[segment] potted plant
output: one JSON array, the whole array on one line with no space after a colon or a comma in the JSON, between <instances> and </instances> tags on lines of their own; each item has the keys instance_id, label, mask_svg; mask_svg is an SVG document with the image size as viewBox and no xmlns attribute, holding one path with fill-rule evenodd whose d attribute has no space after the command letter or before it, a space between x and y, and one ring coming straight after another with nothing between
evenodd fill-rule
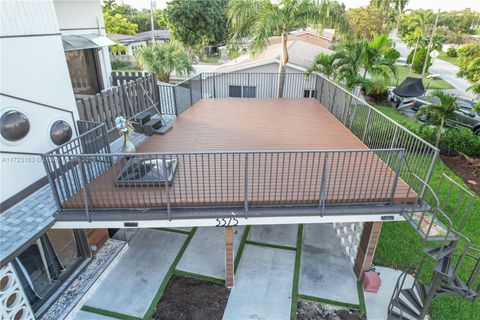
<instances>
[{"instance_id":1,"label":"potted plant","mask_svg":"<svg viewBox=\"0 0 480 320\"><path fill-rule=\"evenodd\" d=\"M122 135L123 133L124 141L122 148L122 151L126 153L135 153L136 151L135 145L132 142L130 138L130 134L133 130L133 128L131 124L125 117L121 116L120 116L115 119L116 126Z\"/></svg>"}]
</instances>

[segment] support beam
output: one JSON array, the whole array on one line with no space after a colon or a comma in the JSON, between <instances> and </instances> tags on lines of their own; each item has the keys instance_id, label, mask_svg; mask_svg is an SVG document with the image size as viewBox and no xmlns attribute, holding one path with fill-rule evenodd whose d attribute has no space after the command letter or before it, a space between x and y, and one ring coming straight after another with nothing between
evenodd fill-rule
<instances>
[{"instance_id":1,"label":"support beam","mask_svg":"<svg viewBox=\"0 0 480 320\"><path fill-rule=\"evenodd\" d=\"M234 277L234 255L233 250L234 252L233 245L233 227L226 227L225 230L225 283L226 287L231 288L233 287Z\"/></svg>"},{"instance_id":2,"label":"support beam","mask_svg":"<svg viewBox=\"0 0 480 320\"><path fill-rule=\"evenodd\" d=\"M364 223L363 230L357 254L354 265L354 272L356 276L359 280L363 279L364 272L369 271L371 264L372 264L382 225L383 222L379 221L380 222L368 222Z\"/></svg>"}]
</instances>

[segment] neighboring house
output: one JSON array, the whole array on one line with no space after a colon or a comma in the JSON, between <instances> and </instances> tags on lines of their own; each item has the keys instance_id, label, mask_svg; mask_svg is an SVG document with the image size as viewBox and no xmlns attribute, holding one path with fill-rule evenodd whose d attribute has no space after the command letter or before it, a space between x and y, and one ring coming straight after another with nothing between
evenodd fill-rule
<instances>
[{"instance_id":1,"label":"neighboring house","mask_svg":"<svg viewBox=\"0 0 480 320\"><path fill-rule=\"evenodd\" d=\"M333 44L329 41L309 33L297 35L290 35L288 39L288 45L289 61L286 68L287 72L304 72L313 61L316 55L321 53L330 54L334 52L328 48ZM281 37L271 37L267 48L261 53L254 57L250 54L245 54L222 65L214 71L224 73L233 72L278 72L280 60L281 48Z\"/></svg>"},{"instance_id":2,"label":"neighboring house","mask_svg":"<svg viewBox=\"0 0 480 320\"><path fill-rule=\"evenodd\" d=\"M152 41L152 31L147 31L134 35L112 34L108 34L108 38L116 42L125 47L125 50L117 50L115 53L111 52L111 56L112 60L131 61L136 48L143 46ZM170 40L169 33L168 29L164 29L160 30L154 30L153 34L156 42L165 43Z\"/></svg>"},{"instance_id":3,"label":"neighboring house","mask_svg":"<svg viewBox=\"0 0 480 320\"><path fill-rule=\"evenodd\" d=\"M28 300L23 300L17 291L18 301L24 302L6 310L10 315L3 314L3 304L1 319L30 319L27 310L31 308L33 313L38 312L51 295L92 253L90 247L100 248L107 236L106 229L92 229L87 232L80 229L49 230L53 223L52 210L51 196L44 165L39 155L75 138L79 133L76 121L80 119L76 104L76 99L93 95L111 86L108 47L112 42L106 37L100 0L73 1L63 0L28 1L1 1L1 29L0 34L1 60L0 119L1 133L1 195L0 236L1 267L15 268ZM2 297L4 292L2 279Z\"/></svg>"}]
</instances>

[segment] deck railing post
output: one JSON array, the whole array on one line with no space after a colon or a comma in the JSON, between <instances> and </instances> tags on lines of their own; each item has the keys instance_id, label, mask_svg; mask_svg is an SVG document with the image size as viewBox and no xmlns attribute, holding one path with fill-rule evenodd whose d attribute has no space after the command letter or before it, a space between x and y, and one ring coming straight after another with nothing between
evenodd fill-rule
<instances>
[{"instance_id":1,"label":"deck railing post","mask_svg":"<svg viewBox=\"0 0 480 320\"><path fill-rule=\"evenodd\" d=\"M190 99L190 106L194 105L193 104L192 86L192 79L190 78L188 82L189 83Z\"/></svg>"},{"instance_id":2,"label":"deck railing post","mask_svg":"<svg viewBox=\"0 0 480 320\"><path fill-rule=\"evenodd\" d=\"M366 143L365 142L365 141L369 125L371 117L371 108L369 108L367 118L365 125L364 131L362 137L362 142Z\"/></svg>"},{"instance_id":3,"label":"deck railing post","mask_svg":"<svg viewBox=\"0 0 480 320\"><path fill-rule=\"evenodd\" d=\"M425 191L433 173L434 168L439 154L439 150L437 149L436 149L431 163L428 170L426 180L425 178L425 183L420 194L420 200L423 200L423 198Z\"/></svg>"},{"instance_id":4,"label":"deck railing post","mask_svg":"<svg viewBox=\"0 0 480 320\"><path fill-rule=\"evenodd\" d=\"M326 176L328 157L328 152L326 152L324 158L323 166L322 171L322 177L320 195L319 204L319 208L321 211L321 215L323 218L325 208L326 196L326 192L325 188L326 182L327 177Z\"/></svg>"},{"instance_id":5,"label":"deck railing post","mask_svg":"<svg viewBox=\"0 0 480 320\"><path fill-rule=\"evenodd\" d=\"M59 212L62 212L62 208L60 198L58 192L58 185L54 182L53 173L51 169L50 171L50 164L49 166L50 157L42 156L42 160L47 173L47 177L54 197L57 207Z\"/></svg>"},{"instance_id":6,"label":"deck railing post","mask_svg":"<svg viewBox=\"0 0 480 320\"><path fill-rule=\"evenodd\" d=\"M199 74L200 88L200 99L203 99L204 95L203 94L203 74L201 73Z\"/></svg>"},{"instance_id":7,"label":"deck railing post","mask_svg":"<svg viewBox=\"0 0 480 320\"><path fill-rule=\"evenodd\" d=\"M244 213L246 220L248 217L248 153L245 154L245 158L244 173L245 171L244 178Z\"/></svg>"},{"instance_id":8,"label":"deck railing post","mask_svg":"<svg viewBox=\"0 0 480 320\"><path fill-rule=\"evenodd\" d=\"M175 115L177 118L179 114L178 113L177 101L176 92L176 86L171 86L173 87L169 87L172 89L173 97L173 101L174 107Z\"/></svg>"},{"instance_id":9,"label":"deck railing post","mask_svg":"<svg viewBox=\"0 0 480 320\"><path fill-rule=\"evenodd\" d=\"M168 169L166 163L166 158L164 155L162 158L162 163L163 171L165 179L165 187L167 204L167 213L169 221L171 221L170 200L170 192L169 187L170 189L169 182L169 174Z\"/></svg>"},{"instance_id":10,"label":"deck railing post","mask_svg":"<svg viewBox=\"0 0 480 320\"><path fill-rule=\"evenodd\" d=\"M399 178L400 172L402 167L405 154L405 150L400 150L398 155L398 159L395 170L395 177L393 181L392 189L390 197L390 203L393 204L394 197Z\"/></svg>"},{"instance_id":11,"label":"deck railing post","mask_svg":"<svg viewBox=\"0 0 480 320\"><path fill-rule=\"evenodd\" d=\"M88 186L87 177L85 170L83 161L81 157L77 157L76 159L78 162L80 170L83 187L83 199L85 207L85 211L86 217L88 222L91 222L90 211L89 204L90 198L91 200Z\"/></svg>"}]
</instances>

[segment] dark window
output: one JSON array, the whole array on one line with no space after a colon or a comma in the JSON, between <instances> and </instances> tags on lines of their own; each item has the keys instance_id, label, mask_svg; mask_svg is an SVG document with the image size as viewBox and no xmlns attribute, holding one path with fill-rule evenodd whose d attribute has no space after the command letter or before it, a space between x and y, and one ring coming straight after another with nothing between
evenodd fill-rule
<instances>
[{"instance_id":1,"label":"dark window","mask_svg":"<svg viewBox=\"0 0 480 320\"><path fill-rule=\"evenodd\" d=\"M242 87L240 86L229 86L229 97L233 97L240 98L242 97Z\"/></svg>"},{"instance_id":2,"label":"dark window","mask_svg":"<svg viewBox=\"0 0 480 320\"><path fill-rule=\"evenodd\" d=\"M304 90L304 94L303 96L304 98L308 98L315 97L315 90Z\"/></svg>"},{"instance_id":3,"label":"dark window","mask_svg":"<svg viewBox=\"0 0 480 320\"><path fill-rule=\"evenodd\" d=\"M101 76L97 57L98 51L91 49L87 49L85 50L77 50L65 52L68 67L73 89L75 95L93 95L100 92L101 88Z\"/></svg>"},{"instance_id":4,"label":"dark window","mask_svg":"<svg viewBox=\"0 0 480 320\"><path fill-rule=\"evenodd\" d=\"M246 98L255 98L256 96L256 87L250 86L244 86L243 89L243 97Z\"/></svg>"}]
</instances>

